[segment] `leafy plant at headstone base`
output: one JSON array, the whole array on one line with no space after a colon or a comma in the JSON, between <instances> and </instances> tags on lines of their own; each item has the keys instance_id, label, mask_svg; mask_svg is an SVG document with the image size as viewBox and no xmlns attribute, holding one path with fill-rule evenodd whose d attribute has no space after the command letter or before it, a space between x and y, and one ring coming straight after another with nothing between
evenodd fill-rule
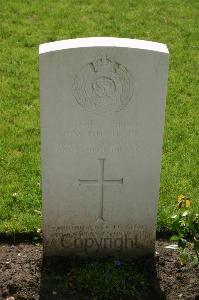
<instances>
[{"instance_id":1,"label":"leafy plant at headstone base","mask_svg":"<svg viewBox=\"0 0 199 300\"><path fill-rule=\"evenodd\" d=\"M105 299L119 299L118 297L126 296L131 297L135 297L140 290L145 290L147 284L145 280L144 276L137 266L133 264L123 263L118 259L116 261L98 262L90 263L83 266L79 268L74 268L68 275L68 279L77 290L89 292L94 298L98 300Z\"/></svg>"},{"instance_id":2,"label":"leafy plant at headstone base","mask_svg":"<svg viewBox=\"0 0 199 300\"><path fill-rule=\"evenodd\" d=\"M178 206L179 212L171 217L172 219L172 229L176 234L170 238L173 241L177 241L180 254L180 261L181 265L185 265L188 261L192 261L193 266L197 266L199 263L199 214L194 212L190 210L191 202L188 196L180 195L178 197Z\"/></svg>"}]
</instances>

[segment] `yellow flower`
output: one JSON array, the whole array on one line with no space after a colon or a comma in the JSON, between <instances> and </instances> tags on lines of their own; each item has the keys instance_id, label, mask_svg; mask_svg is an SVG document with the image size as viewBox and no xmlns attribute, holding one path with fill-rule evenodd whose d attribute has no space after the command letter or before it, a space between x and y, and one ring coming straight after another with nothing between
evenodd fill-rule
<instances>
[{"instance_id":1,"label":"yellow flower","mask_svg":"<svg viewBox=\"0 0 199 300\"><path fill-rule=\"evenodd\" d=\"M186 199L185 205L187 209L188 208L189 208L191 204L191 203L190 199Z\"/></svg>"},{"instance_id":2,"label":"yellow flower","mask_svg":"<svg viewBox=\"0 0 199 300\"><path fill-rule=\"evenodd\" d=\"M178 194L178 202L182 202L183 199L184 201L184 195L180 194L179 196Z\"/></svg>"}]
</instances>

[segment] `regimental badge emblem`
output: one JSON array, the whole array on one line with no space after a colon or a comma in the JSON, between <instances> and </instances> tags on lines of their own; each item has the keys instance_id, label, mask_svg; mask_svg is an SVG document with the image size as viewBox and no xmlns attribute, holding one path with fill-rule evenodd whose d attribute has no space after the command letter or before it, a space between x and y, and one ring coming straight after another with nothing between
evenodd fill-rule
<instances>
[{"instance_id":1,"label":"regimental badge emblem","mask_svg":"<svg viewBox=\"0 0 199 300\"><path fill-rule=\"evenodd\" d=\"M82 108L88 111L99 113L112 113L117 112L121 110L128 105L132 98L133 94L133 82L132 77L127 68L120 63L116 61L105 55L98 58L93 62L91 62L83 66L75 77L73 87L74 91L74 95L77 102Z\"/></svg>"}]
</instances>

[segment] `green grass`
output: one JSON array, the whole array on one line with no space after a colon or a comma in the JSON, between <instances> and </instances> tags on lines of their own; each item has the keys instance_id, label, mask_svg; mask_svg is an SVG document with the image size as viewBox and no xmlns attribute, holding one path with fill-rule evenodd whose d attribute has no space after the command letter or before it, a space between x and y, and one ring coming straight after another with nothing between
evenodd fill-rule
<instances>
[{"instance_id":1,"label":"green grass","mask_svg":"<svg viewBox=\"0 0 199 300\"><path fill-rule=\"evenodd\" d=\"M198 156L199 124L198 120L199 102L197 97L199 88L198 75L198 58L199 14L199 0L103 0L56 0L0 0L0 74L1 78L0 87L0 183L0 232L13 231L11 232L34 231L41 226L40 153L39 102L38 57L38 45L45 42L71 38L91 36L111 36L144 39L166 43L170 51L170 66L162 165L160 196L158 218L158 228L169 228L169 218L175 207L177 194L188 193L192 201L193 210L199 210L199 198L198 194L199 178L198 174L199 168Z\"/></svg>"}]
</instances>

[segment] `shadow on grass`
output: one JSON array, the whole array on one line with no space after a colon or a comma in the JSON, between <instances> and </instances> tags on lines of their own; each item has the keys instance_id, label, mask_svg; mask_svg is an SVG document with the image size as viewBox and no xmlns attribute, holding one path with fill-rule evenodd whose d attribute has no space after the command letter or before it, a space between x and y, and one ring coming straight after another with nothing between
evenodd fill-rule
<instances>
[{"instance_id":1,"label":"shadow on grass","mask_svg":"<svg viewBox=\"0 0 199 300\"><path fill-rule=\"evenodd\" d=\"M50 257L44 258L43 262L41 275L40 300L73 300L98 299L102 300L109 299L118 300L125 299L148 300L165 299L165 298L161 291L157 274L154 258L150 257L125 261L115 260L112 258L108 258L105 260L91 260L83 261L66 258Z\"/></svg>"}]
</instances>

